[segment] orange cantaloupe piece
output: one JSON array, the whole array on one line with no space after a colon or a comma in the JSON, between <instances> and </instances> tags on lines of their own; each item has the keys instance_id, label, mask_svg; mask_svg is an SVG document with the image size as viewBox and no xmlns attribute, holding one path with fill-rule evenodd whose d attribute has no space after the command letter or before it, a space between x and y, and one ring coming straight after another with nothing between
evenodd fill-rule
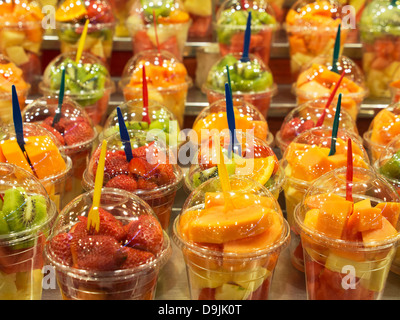
<instances>
[{"instance_id":1,"label":"orange cantaloupe piece","mask_svg":"<svg viewBox=\"0 0 400 320\"><path fill-rule=\"evenodd\" d=\"M257 235L263 232L271 226L273 222L272 216L274 212L274 210L258 205L253 205L248 207L226 211L223 206L212 207L208 209L204 209L204 214L199 217L188 226L188 233L190 241L199 242L222 244L228 241L242 239L251 236Z\"/></svg>"},{"instance_id":2,"label":"orange cantaloupe piece","mask_svg":"<svg viewBox=\"0 0 400 320\"><path fill-rule=\"evenodd\" d=\"M379 203L374 207L381 209L382 215L384 217L395 227L397 226L398 221L400 213L400 203L394 202L382 202L384 203Z\"/></svg>"},{"instance_id":3,"label":"orange cantaloupe piece","mask_svg":"<svg viewBox=\"0 0 400 320\"><path fill-rule=\"evenodd\" d=\"M331 164L331 168L334 169L345 167L346 167L347 163L347 155L343 154L335 154L333 155L328 157L328 160ZM356 167L366 168L368 167L367 163L363 160L363 158L356 154L354 154L353 157L353 166Z\"/></svg>"},{"instance_id":4,"label":"orange cantaloupe piece","mask_svg":"<svg viewBox=\"0 0 400 320\"><path fill-rule=\"evenodd\" d=\"M236 193L230 195L231 200L235 208L245 208L254 204L257 203L267 208L275 208L275 200L264 196L261 196L253 194L244 194ZM221 192L206 192L205 197L205 209L217 206L224 206L225 202L224 194Z\"/></svg>"},{"instance_id":5,"label":"orange cantaloupe piece","mask_svg":"<svg viewBox=\"0 0 400 320\"><path fill-rule=\"evenodd\" d=\"M321 209L325 201L329 200L330 201L345 201L346 199L336 194L332 193L322 193L324 194L320 194L309 196L305 199L305 205L306 205L311 209Z\"/></svg>"},{"instance_id":6,"label":"orange cantaloupe piece","mask_svg":"<svg viewBox=\"0 0 400 320\"><path fill-rule=\"evenodd\" d=\"M347 149L348 143L342 139L341 138L337 138L336 145L336 153L334 154L343 154L347 155ZM363 150L360 148L358 144L356 144L352 139L352 149L353 155L358 155L362 157L364 154Z\"/></svg>"},{"instance_id":7,"label":"orange cantaloupe piece","mask_svg":"<svg viewBox=\"0 0 400 320\"><path fill-rule=\"evenodd\" d=\"M14 165L26 170L32 174L33 174L33 172L27 160L18 143L16 139L4 140L1 142L1 146L2 152L7 162Z\"/></svg>"},{"instance_id":8,"label":"orange cantaloupe piece","mask_svg":"<svg viewBox=\"0 0 400 320\"><path fill-rule=\"evenodd\" d=\"M7 160L4 155L2 151L2 149L0 146L0 162L5 163L3 162L7 162Z\"/></svg>"},{"instance_id":9,"label":"orange cantaloupe piece","mask_svg":"<svg viewBox=\"0 0 400 320\"><path fill-rule=\"evenodd\" d=\"M386 125L395 122L396 116L393 112L389 111L390 110L383 109L374 117L372 125L371 140L372 141L381 144L383 143L381 136L381 128Z\"/></svg>"},{"instance_id":10,"label":"orange cantaloupe piece","mask_svg":"<svg viewBox=\"0 0 400 320\"><path fill-rule=\"evenodd\" d=\"M179 234L183 237L181 238L188 239L188 228L191 222L194 221L206 211L202 210L187 210L189 211L185 211L182 215L180 215L178 227L177 226Z\"/></svg>"},{"instance_id":11,"label":"orange cantaloupe piece","mask_svg":"<svg viewBox=\"0 0 400 320\"><path fill-rule=\"evenodd\" d=\"M362 236L364 244L367 244L376 241L383 241L387 239L391 238L397 235L398 233L397 231L387 219L383 217L382 220L382 227L378 229L370 230L362 232Z\"/></svg>"},{"instance_id":12,"label":"orange cantaloupe piece","mask_svg":"<svg viewBox=\"0 0 400 320\"><path fill-rule=\"evenodd\" d=\"M351 212L353 207L353 202L345 200L340 201L332 200L328 200L322 204L316 225L316 229L320 232L334 238L341 238L342 233L347 221L347 219Z\"/></svg>"},{"instance_id":13,"label":"orange cantaloupe piece","mask_svg":"<svg viewBox=\"0 0 400 320\"><path fill-rule=\"evenodd\" d=\"M368 207L364 208L354 208L353 212L349 218L347 224L346 228L353 233L361 232L365 231L378 229L382 227L382 218L381 209L377 208Z\"/></svg>"},{"instance_id":14,"label":"orange cantaloupe piece","mask_svg":"<svg viewBox=\"0 0 400 320\"><path fill-rule=\"evenodd\" d=\"M314 209L308 210L305 216L303 223L305 226L311 229L316 229L318 218L320 211L319 209L315 208Z\"/></svg>"},{"instance_id":15,"label":"orange cantaloupe piece","mask_svg":"<svg viewBox=\"0 0 400 320\"><path fill-rule=\"evenodd\" d=\"M308 92L312 92L314 95L319 96L328 96L330 93L330 89L329 89L321 84L317 81L316 80L312 80L303 84L299 87L299 89L307 93Z\"/></svg>"},{"instance_id":16,"label":"orange cantaloupe piece","mask_svg":"<svg viewBox=\"0 0 400 320\"><path fill-rule=\"evenodd\" d=\"M306 150L297 160L297 165L294 171L296 177L308 181L315 179L324 173L330 171L330 163L328 159L329 148L318 147L314 146Z\"/></svg>"},{"instance_id":17,"label":"orange cantaloupe piece","mask_svg":"<svg viewBox=\"0 0 400 320\"><path fill-rule=\"evenodd\" d=\"M321 65L318 66L319 71L318 75L315 79L322 84L327 82L332 84L334 83L336 84L339 80L341 75L338 73L331 71L326 67ZM349 79L344 77L342 80L340 87L342 88L343 87L347 88L347 90L354 93L360 91L361 88L354 82Z\"/></svg>"}]
</instances>

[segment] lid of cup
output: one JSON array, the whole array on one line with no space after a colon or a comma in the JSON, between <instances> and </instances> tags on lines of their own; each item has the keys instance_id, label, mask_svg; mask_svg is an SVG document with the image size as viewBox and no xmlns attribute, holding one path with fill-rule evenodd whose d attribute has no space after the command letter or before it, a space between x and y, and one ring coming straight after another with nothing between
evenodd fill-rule
<instances>
[{"instance_id":1,"label":"lid of cup","mask_svg":"<svg viewBox=\"0 0 400 320\"><path fill-rule=\"evenodd\" d=\"M0 2L0 26L4 27L11 26L18 26L21 28L22 24L26 30L30 25L38 27L36 26L43 21L44 15L42 12L42 7L39 1L17 0L5 0Z\"/></svg>"},{"instance_id":2,"label":"lid of cup","mask_svg":"<svg viewBox=\"0 0 400 320\"><path fill-rule=\"evenodd\" d=\"M84 25L86 20L89 20L90 25L89 28L94 26L97 24L114 23L115 19L110 1L106 0L66 0L64 1L60 1L57 8L55 16L57 22L66 23L72 23L82 25ZM83 28L82 26L75 31L82 34Z\"/></svg>"},{"instance_id":3,"label":"lid of cup","mask_svg":"<svg viewBox=\"0 0 400 320\"><path fill-rule=\"evenodd\" d=\"M394 187L399 187L400 183L400 136L394 137L390 143L383 149L378 160L373 164L380 174L381 174L393 184L397 186Z\"/></svg>"},{"instance_id":4,"label":"lid of cup","mask_svg":"<svg viewBox=\"0 0 400 320\"><path fill-rule=\"evenodd\" d=\"M400 120L400 103L392 103L385 108L378 112L371 121L367 133L366 131L367 140L369 140L373 143L381 145L388 145L392 140L395 137L399 134L398 127Z\"/></svg>"},{"instance_id":5,"label":"lid of cup","mask_svg":"<svg viewBox=\"0 0 400 320\"><path fill-rule=\"evenodd\" d=\"M368 4L363 11L359 24L360 26L362 39L367 40L369 36L374 37L380 33L398 35L400 34L400 2L392 0L378 0L368 3Z\"/></svg>"},{"instance_id":6,"label":"lid of cup","mask_svg":"<svg viewBox=\"0 0 400 320\"><path fill-rule=\"evenodd\" d=\"M17 94L22 93L26 95L31 87L29 83L25 82L23 72L23 70L21 69L7 57L0 53L0 96L11 96L12 90L12 85L15 85Z\"/></svg>"}]
</instances>

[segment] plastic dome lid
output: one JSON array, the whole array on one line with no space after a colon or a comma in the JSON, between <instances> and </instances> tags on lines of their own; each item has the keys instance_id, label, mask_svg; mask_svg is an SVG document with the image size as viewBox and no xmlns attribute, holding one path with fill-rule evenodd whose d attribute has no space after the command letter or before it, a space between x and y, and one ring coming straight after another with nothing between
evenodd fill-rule
<instances>
[{"instance_id":1,"label":"plastic dome lid","mask_svg":"<svg viewBox=\"0 0 400 320\"><path fill-rule=\"evenodd\" d=\"M277 91L277 86L274 82L272 73L268 66L265 65L262 60L255 56L256 55L249 54L249 62L241 62L241 54L237 53L232 53L223 57L212 66L208 74L206 83L203 86L203 91L206 92L210 90L219 92L225 94L225 85L228 81L226 66L228 66L230 75L232 92L233 94L250 93L265 93L263 92L274 93Z\"/></svg>"},{"instance_id":2,"label":"plastic dome lid","mask_svg":"<svg viewBox=\"0 0 400 320\"><path fill-rule=\"evenodd\" d=\"M4 28L9 27L16 27L21 28L22 25L25 29L31 27L36 27L41 24L44 17L42 10L41 4L37 1L17 0L4 0L0 2L0 26Z\"/></svg>"},{"instance_id":3,"label":"plastic dome lid","mask_svg":"<svg viewBox=\"0 0 400 320\"><path fill-rule=\"evenodd\" d=\"M400 136L396 136L384 149L381 154L378 160L374 164L375 169L387 179L391 183L399 187L400 185Z\"/></svg>"},{"instance_id":4,"label":"plastic dome lid","mask_svg":"<svg viewBox=\"0 0 400 320\"><path fill-rule=\"evenodd\" d=\"M276 20L275 13L271 5L267 1L253 0L249 1L231 0L225 0L221 5L216 15L216 27L225 27L235 29L240 29L245 30L247 24L248 12L251 11L252 13L251 27L252 31L262 30L268 28L275 28L279 25Z\"/></svg>"},{"instance_id":5,"label":"plastic dome lid","mask_svg":"<svg viewBox=\"0 0 400 320\"><path fill-rule=\"evenodd\" d=\"M26 95L29 91L31 86L29 83L25 82L23 72L16 64L12 62L9 58L2 54L0 54L0 97L4 97L4 99L11 99L12 89L12 85L15 85L17 94L21 93Z\"/></svg>"},{"instance_id":6,"label":"plastic dome lid","mask_svg":"<svg viewBox=\"0 0 400 320\"><path fill-rule=\"evenodd\" d=\"M363 11L359 24L361 32L361 38L368 38L368 33L372 33L371 37L380 33L385 33L395 35L400 35L400 1L380 0L376 0L369 2Z\"/></svg>"},{"instance_id":7,"label":"plastic dome lid","mask_svg":"<svg viewBox=\"0 0 400 320\"><path fill-rule=\"evenodd\" d=\"M91 119L83 108L73 100L68 97L64 97L60 118L58 122L53 125L54 118L58 111L58 97L41 97L31 102L22 112L22 116L23 122L30 123L35 123L39 124L54 134L67 155L71 151L75 152L82 148L85 148L93 142L97 136L97 132Z\"/></svg>"}]
</instances>

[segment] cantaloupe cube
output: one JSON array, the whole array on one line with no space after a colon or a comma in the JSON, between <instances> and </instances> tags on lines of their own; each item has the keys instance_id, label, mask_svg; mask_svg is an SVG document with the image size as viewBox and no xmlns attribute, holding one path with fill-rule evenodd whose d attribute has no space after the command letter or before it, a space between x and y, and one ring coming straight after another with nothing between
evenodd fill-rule
<instances>
[{"instance_id":1,"label":"cantaloupe cube","mask_svg":"<svg viewBox=\"0 0 400 320\"><path fill-rule=\"evenodd\" d=\"M359 208L354 208L353 212L348 221L347 227L354 233L377 229L382 228L382 216L380 208L364 207L357 207Z\"/></svg>"},{"instance_id":2,"label":"cantaloupe cube","mask_svg":"<svg viewBox=\"0 0 400 320\"><path fill-rule=\"evenodd\" d=\"M382 215L384 217L395 227L396 227L398 222L400 211L400 203L394 202L384 202L376 205L375 207L381 209Z\"/></svg>"},{"instance_id":3,"label":"cantaloupe cube","mask_svg":"<svg viewBox=\"0 0 400 320\"><path fill-rule=\"evenodd\" d=\"M312 209L308 211L307 212L303 222L305 226L311 229L316 229L318 218L320 211L319 209Z\"/></svg>"},{"instance_id":4,"label":"cantaloupe cube","mask_svg":"<svg viewBox=\"0 0 400 320\"><path fill-rule=\"evenodd\" d=\"M320 194L309 196L305 199L305 203L309 208L314 209L320 209L326 201L343 201L347 200L345 198L340 196L333 193L322 193L324 194Z\"/></svg>"},{"instance_id":5,"label":"cantaloupe cube","mask_svg":"<svg viewBox=\"0 0 400 320\"><path fill-rule=\"evenodd\" d=\"M392 225L386 218L382 218L382 227L378 229L371 230L362 232L362 236L364 244L366 244L377 241L383 241L393 237L397 235L398 233L397 231Z\"/></svg>"},{"instance_id":6,"label":"cantaloupe cube","mask_svg":"<svg viewBox=\"0 0 400 320\"><path fill-rule=\"evenodd\" d=\"M328 236L336 238L341 238L342 233L348 217L352 211L353 203L347 200L343 201L338 201L328 200L321 205L320 213L318 216L318 220L316 225L316 229L320 232L325 234Z\"/></svg>"},{"instance_id":7,"label":"cantaloupe cube","mask_svg":"<svg viewBox=\"0 0 400 320\"><path fill-rule=\"evenodd\" d=\"M32 174L33 174L33 172L29 164L16 139L9 139L11 140L6 140L2 141L1 146L2 152L7 162L13 164L26 170Z\"/></svg>"}]
</instances>

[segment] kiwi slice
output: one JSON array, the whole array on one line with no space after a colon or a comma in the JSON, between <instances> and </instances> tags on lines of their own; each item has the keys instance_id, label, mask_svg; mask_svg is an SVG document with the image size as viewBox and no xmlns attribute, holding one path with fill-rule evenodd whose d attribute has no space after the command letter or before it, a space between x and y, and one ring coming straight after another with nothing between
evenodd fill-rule
<instances>
[{"instance_id":1,"label":"kiwi slice","mask_svg":"<svg viewBox=\"0 0 400 320\"><path fill-rule=\"evenodd\" d=\"M0 235L8 234L10 231L10 230L7 223L6 219L2 211L0 211Z\"/></svg>"},{"instance_id":2,"label":"kiwi slice","mask_svg":"<svg viewBox=\"0 0 400 320\"><path fill-rule=\"evenodd\" d=\"M198 187L199 186L206 181L210 179L218 176L218 170L217 166L198 172L195 172L193 175L193 183L194 187Z\"/></svg>"}]
</instances>

